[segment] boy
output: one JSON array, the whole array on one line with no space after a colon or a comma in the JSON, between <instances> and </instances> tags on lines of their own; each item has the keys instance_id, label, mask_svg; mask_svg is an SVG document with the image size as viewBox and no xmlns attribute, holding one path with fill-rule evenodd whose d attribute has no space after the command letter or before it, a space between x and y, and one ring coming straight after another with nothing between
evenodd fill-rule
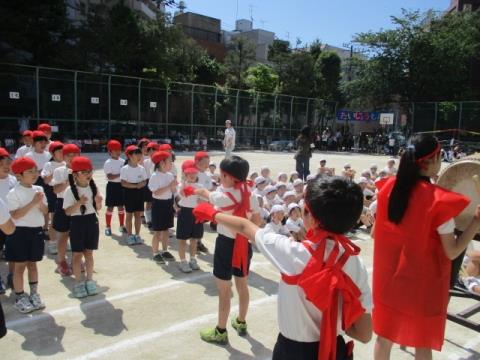
<instances>
[{"instance_id":1,"label":"boy","mask_svg":"<svg viewBox=\"0 0 480 360\"><path fill-rule=\"evenodd\" d=\"M31 151L31 147L33 143L33 139L32 136L33 134L31 130L24 130L22 134L22 141L24 145L18 148L16 153L15 158L18 158L24 156L29 152Z\"/></svg>"},{"instance_id":2,"label":"boy","mask_svg":"<svg viewBox=\"0 0 480 360\"><path fill-rule=\"evenodd\" d=\"M208 153L203 151L198 151L195 155L194 160L194 164L198 171L198 182L201 186L209 191L213 191L213 185L212 178L205 172L209 168L210 162L210 158ZM199 252L208 253L208 248L203 243L201 238L197 240L197 249Z\"/></svg>"}]
</instances>

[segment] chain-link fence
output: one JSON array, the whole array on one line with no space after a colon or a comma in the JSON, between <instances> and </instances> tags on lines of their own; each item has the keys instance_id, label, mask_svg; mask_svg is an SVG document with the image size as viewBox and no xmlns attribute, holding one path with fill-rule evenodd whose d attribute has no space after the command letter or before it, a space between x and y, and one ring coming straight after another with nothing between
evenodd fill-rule
<instances>
[{"instance_id":1,"label":"chain-link fence","mask_svg":"<svg viewBox=\"0 0 480 360\"><path fill-rule=\"evenodd\" d=\"M110 138L126 140L147 137L158 139L169 139L177 145L192 148L206 143L209 149L221 148L225 121L230 118L236 131L238 147L265 148L274 140L294 140L302 126L309 124L319 129L334 123L336 103L310 98L263 93L211 86L173 82L167 84L152 79L11 64L0 64L0 118L2 125L0 132L4 140L15 141L24 128L34 128L39 121L46 121L58 127L57 138L101 146Z\"/></svg>"}]
</instances>

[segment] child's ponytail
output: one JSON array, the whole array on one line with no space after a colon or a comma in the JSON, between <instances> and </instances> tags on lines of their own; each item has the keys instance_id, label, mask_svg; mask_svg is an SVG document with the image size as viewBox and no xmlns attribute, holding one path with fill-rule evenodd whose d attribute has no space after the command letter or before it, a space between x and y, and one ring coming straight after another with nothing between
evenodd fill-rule
<instances>
[{"instance_id":1,"label":"child's ponytail","mask_svg":"<svg viewBox=\"0 0 480 360\"><path fill-rule=\"evenodd\" d=\"M74 179L73 174L69 173L68 178L71 190L74 197L76 201L79 201L80 199L77 187ZM86 210L86 209L85 205L81 205L80 210L80 211L83 216Z\"/></svg>"},{"instance_id":2,"label":"child's ponytail","mask_svg":"<svg viewBox=\"0 0 480 360\"><path fill-rule=\"evenodd\" d=\"M92 178L89 183L92 193L92 201L95 212L97 212L97 210L95 198L97 196L98 190L96 184Z\"/></svg>"}]
</instances>

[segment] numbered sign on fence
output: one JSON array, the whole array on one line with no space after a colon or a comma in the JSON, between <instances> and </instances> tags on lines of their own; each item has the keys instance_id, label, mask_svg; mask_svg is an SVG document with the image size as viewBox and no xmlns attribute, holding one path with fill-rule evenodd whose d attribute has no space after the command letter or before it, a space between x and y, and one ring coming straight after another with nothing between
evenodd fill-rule
<instances>
[{"instance_id":1,"label":"numbered sign on fence","mask_svg":"<svg viewBox=\"0 0 480 360\"><path fill-rule=\"evenodd\" d=\"M9 92L9 98L12 99L20 99L20 95L19 92Z\"/></svg>"},{"instance_id":2,"label":"numbered sign on fence","mask_svg":"<svg viewBox=\"0 0 480 360\"><path fill-rule=\"evenodd\" d=\"M61 95L59 94L52 94L51 97L51 101L54 102L60 102L61 100Z\"/></svg>"},{"instance_id":3,"label":"numbered sign on fence","mask_svg":"<svg viewBox=\"0 0 480 360\"><path fill-rule=\"evenodd\" d=\"M120 99L120 105L123 106L127 106L128 104L128 100L126 99Z\"/></svg>"},{"instance_id":4,"label":"numbered sign on fence","mask_svg":"<svg viewBox=\"0 0 480 360\"><path fill-rule=\"evenodd\" d=\"M157 108L157 102L150 102L150 108Z\"/></svg>"},{"instance_id":5,"label":"numbered sign on fence","mask_svg":"<svg viewBox=\"0 0 480 360\"><path fill-rule=\"evenodd\" d=\"M379 121L381 125L393 125L394 121L394 113L381 113L380 116L380 121Z\"/></svg>"},{"instance_id":6,"label":"numbered sign on fence","mask_svg":"<svg viewBox=\"0 0 480 360\"><path fill-rule=\"evenodd\" d=\"M97 97L91 97L91 104L99 104L99 98Z\"/></svg>"}]
</instances>

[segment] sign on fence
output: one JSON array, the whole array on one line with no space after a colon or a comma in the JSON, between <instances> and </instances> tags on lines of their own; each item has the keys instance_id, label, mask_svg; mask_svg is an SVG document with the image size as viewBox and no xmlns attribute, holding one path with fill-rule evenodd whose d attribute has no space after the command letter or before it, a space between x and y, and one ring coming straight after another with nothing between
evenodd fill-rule
<instances>
[{"instance_id":1,"label":"sign on fence","mask_svg":"<svg viewBox=\"0 0 480 360\"><path fill-rule=\"evenodd\" d=\"M123 106L127 106L128 104L128 100L126 99L120 99L120 105Z\"/></svg>"},{"instance_id":2,"label":"sign on fence","mask_svg":"<svg viewBox=\"0 0 480 360\"><path fill-rule=\"evenodd\" d=\"M9 98L12 99L20 99L20 95L19 92L9 92Z\"/></svg>"},{"instance_id":3,"label":"sign on fence","mask_svg":"<svg viewBox=\"0 0 480 360\"><path fill-rule=\"evenodd\" d=\"M157 108L157 102L150 102L150 108Z\"/></svg>"},{"instance_id":4,"label":"sign on fence","mask_svg":"<svg viewBox=\"0 0 480 360\"><path fill-rule=\"evenodd\" d=\"M91 104L99 104L99 98L97 97L91 97Z\"/></svg>"},{"instance_id":5,"label":"sign on fence","mask_svg":"<svg viewBox=\"0 0 480 360\"><path fill-rule=\"evenodd\" d=\"M394 113L381 113L380 116L380 124L383 125L393 125L394 121Z\"/></svg>"},{"instance_id":6,"label":"sign on fence","mask_svg":"<svg viewBox=\"0 0 480 360\"><path fill-rule=\"evenodd\" d=\"M52 94L51 97L51 101L54 102L60 102L61 100L61 95L59 94Z\"/></svg>"},{"instance_id":7,"label":"sign on fence","mask_svg":"<svg viewBox=\"0 0 480 360\"><path fill-rule=\"evenodd\" d=\"M378 121L380 117L380 113L378 112L357 112L345 110L339 110L341 111L337 111L337 120L342 121L363 121L367 122L372 121Z\"/></svg>"}]
</instances>

